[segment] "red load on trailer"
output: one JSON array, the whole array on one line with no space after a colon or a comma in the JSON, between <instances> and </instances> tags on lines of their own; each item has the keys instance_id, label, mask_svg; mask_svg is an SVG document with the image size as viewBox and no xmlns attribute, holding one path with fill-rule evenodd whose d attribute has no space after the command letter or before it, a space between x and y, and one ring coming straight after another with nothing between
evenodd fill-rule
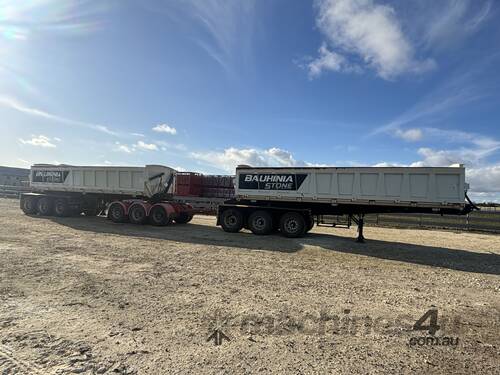
<instances>
[{"instance_id":1,"label":"red load on trailer","mask_svg":"<svg viewBox=\"0 0 500 375\"><path fill-rule=\"evenodd\" d=\"M175 190L175 194L179 196L200 196L202 191L202 175L198 173L188 172L178 172L176 176Z\"/></svg>"},{"instance_id":2,"label":"red load on trailer","mask_svg":"<svg viewBox=\"0 0 500 375\"><path fill-rule=\"evenodd\" d=\"M230 198L234 196L234 176L210 175L204 175L202 181L202 196L209 198Z\"/></svg>"}]
</instances>

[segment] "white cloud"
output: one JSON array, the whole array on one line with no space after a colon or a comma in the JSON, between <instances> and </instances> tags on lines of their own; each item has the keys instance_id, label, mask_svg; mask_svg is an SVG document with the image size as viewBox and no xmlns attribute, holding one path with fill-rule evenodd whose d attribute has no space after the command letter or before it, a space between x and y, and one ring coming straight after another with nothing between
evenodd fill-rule
<instances>
[{"instance_id":1,"label":"white cloud","mask_svg":"<svg viewBox=\"0 0 500 375\"><path fill-rule=\"evenodd\" d=\"M101 125L83 122L74 120L59 116L34 108L29 107L12 98L8 97L0 97L0 105L17 111L23 113L33 116L50 120L72 126L82 127L98 131L105 133L109 135L118 135L116 132L112 131L105 126Z\"/></svg>"},{"instance_id":2,"label":"white cloud","mask_svg":"<svg viewBox=\"0 0 500 375\"><path fill-rule=\"evenodd\" d=\"M142 141L139 141L133 146L139 149L147 151L158 151L158 147L156 144L152 143L146 143Z\"/></svg>"},{"instance_id":3,"label":"white cloud","mask_svg":"<svg viewBox=\"0 0 500 375\"><path fill-rule=\"evenodd\" d=\"M481 135L476 133L453 129L442 129L430 127L403 129L397 127L385 129L385 132L409 142L427 140L444 144L454 144L467 146L460 149L456 149L453 153L460 154L472 154L476 156L474 159L483 158L500 149L500 141L488 136ZM451 151L447 151L449 154ZM421 154L425 153L422 151ZM420 150L425 150L424 148Z\"/></svg>"},{"instance_id":4,"label":"white cloud","mask_svg":"<svg viewBox=\"0 0 500 375\"><path fill-rule=\"evenodd\" d=\"M471 190L475 192L488 193L500 193L500 162L499 164L486 166L475 168L466 169L467 177L470 183Z\"/></svg>"},{"instance_id":5,"label":"white cloud","mask_svg":"<svg viewBox=\"0 0 500 375\"><path fill-rule=\"evenodd\" d=\"M19 140L22 144L26 144L39 147L50 148L56 148L56 144L52 143L50 138L43 135L35 136L34 134L31 139L26 140L20 138Z\"/></svg>"},{"instance_id":6,"label":"white cloud","mask_svg":"<svg viewBox=\"0 0 500 375\"><path fill-rule=\"evenodd\" d=\"M94 32L98 29L100 24L96 16L110 8L110 4L105 4L88 2L84 8L77 2L73 4L69 3L63 9L59 10L60 5L59 0L37 0L29 1L7 0L2 0L0 3L0 13L2 16L2 25L0 25L0 32L5 39L21 40L25 40L38 33L44 33L48 32L64 34L65 36L72 35L80 35Z\"/></svg>"},{"instance_id":7,"label":"white cloud","mask_svg":"<svg viewBox=\"0 0 500 375\"><path fill-rule=\"evenodd\" d=\"M156 13L163 13L170 17L170 22L175 23L189 34L189 38L229 75L234 76L253 62L253 39L257 9L256 0L233 1L221 0L184 0L182 1L140 1L140 5Z\"/></svg>"},{"instance_id":8,"label":"white cloud","mask_svg":"<svg viewBox=\"0 0 500 375\"><path fill-rule=\"evenodd\" d=\"M24 159L18 158L17 160L23 164L26 165L32 165L33 163Z\"/></svg>"},{"instance_id":9,"label":"white cloud","mask_svg":"<svg viewBox=\"0 0 500 375\"><path fill-rule=\"evenodd\" d=\"M253 34L255 13L255 0L237 1L213 0L188 0L189 10L194 19L198 21L205 31L193 40L215 61L228 73L233 74L235 69L240 69L252 60L252 50L251 46Z\"/></svg>"},{"instance_id":10,"label":"white cloud","mask_svg":"<svg viewBox=\"0 0 500 375\"><path fill-rule=\"evenodd\" d=\"M117 143L116 151L119 151L127 153L131 153L133 152L133 148L128 146L124 144Z\"/></svg>"},{"instance_id":11,"label":"white cloud","mask_svg":"<svg viewBox=\"0 0 500 375\"><path fill-rule=\"evenodd\" d=\"M404 130L400 129L396 129L394 135L406 141L414 142L417 141L421 140L423 137L423 133L421 129L417 128L413 128L411 129Z\"/></svg>"},{"instance_id":12,"label":"white cloud","mask_svg":"<svg viewBox=\"0 0 500 375\"><path fill-rule=\"evenodd\" d=\"M497 150L500 146L500 141L490 137L475 133L452 129L423 128L426 137L433 139L438 139L445 142L450 143L469 143L474 145L482 150L490 152Z\"/></svg>"},{"instance_id":13,"label":"white cloud","mask_svg":"<svg viewBox=\"0 0 500 375\"><path fill-rule=\"evenodd\" d=\"M491 192L493 193L482 192L476 193L478 192L472 192L468 193L468 195L472 200L472 201L477 203L481 202L496 203L500 203L500 193Z\"/></svg>"},{"instance_id":14,"label":"white cloud","mask_svg":"<svg viewBox=\"0 0 500 375\"><path fill-rule=\"evenodd\" d=\"M149 143L139 140L138 142L129 145L120 143L121 142L115 142L116 147L114 149L115 151L119 151L127 153L132 153L138 151L158 151L160 150L165 151L169 151L184 152L188 149L185 145L181 144L175 144L167 142L161 141L156 141Z\"/></svg>"},{"instance_id":15,"label":"white cloud","mask_svg":"<svg viewBox=\"0 0 500 375\"><path fill-rule=\"evenodd\" d=\"M406 165L400 163L386 162L380 162L375 164L374 163L373 167L405 167Z\"/></svg>"},{"instance_id":16,"label":"white cloud","mask_svg":"<svg viewBox=\"0 0 500 375\"><path fill-rule=\"evenodd\" d=\"M478 167L486 164L488 158L500 150L500 141L490 137L474 133L451 129L425 128L409 130L394 129L395 135L409 141L423 140L427 139L433 142L456 147L438 149L427 147L422 147L418 149L418 153L423 159L415 162L410 165L415 166L447 166L458 163L465 164L471 167Z\"/></svg>"},{"instance_id":17,"label":"white cloud","mask_svg":"<svg viewBox=\"0 0 500 375\"><path fill-rule=\"evenodd\" d=\"M470 161L474 160L474 164L478 159L472 150L465 149L457 150L437 150L425 147L423 147L418 149L418 154L423 157L423 160L418 161L411 164L411 166L416 167L432 166L436 167L441 166L449 166L457 163L462 164L467 161L472 162Z\"/></svg>"},{"instance_id":18,"label":"white cloud","mask_svg":"<svg viewBox=\"0 0 500 375\"><path fill-rule=\"evenodd\" d=\"M164 151L174 150L183 152L188 150L187 146L181 143L174 143L168 142L161 140L163 141L155 141L154 143L159 146L163 146L160 148Z\"/></svg>"},{"instance_id":19,"label":"white cloud","mask_svg":"<svg viewBox=\"0 0 500 375\"><path fill-rule=\"evenodd\" d=\"M491 156L500 150L500 141L483 135L456 130L449 130L433 128L423 128L422 130L425 137L444 144L455 144L461 146L449 149L435 149L427 147L418 148L418 153L424 159L412 164L415 166L447 166L457 163L465 164L475 168L487 164L487 158Z\"/></svg>"},{"instance_id":20,"label":"white cloud","mask_svg":"<svg viewBox=\"0 0 500 375\"><path fill-rule=\"evenodd\" d=\"M375 129L371 134L373 135L388 132L392 132L396 129L405 127L425 124L428 125L444 120L476 101L483 99L495 93L491 88L493 82L498 82L497 77L485 76L484 72L489 70L494 64L498 64L499 54L486 57L474 65L468 66L466 71L462 71L452 75L451 79L442 84L418 101L410 108L399 115L389 122Z\"/></svg>"},{"instance_id":21,"label":"white cloud","mask_svg":"<svg viewBox=\"0 0 500 375\"><path fill-rule=\"evenodd\" d=\"M450 45L454 45L476 31L488 18L492 9L492 1L456 0L442 0L437 2L433 0L428 0L419 2L416 10L421 14L424 19L416 22L421 24L422 39L427 48L444 48ZM428 12L430 8L433 12Z\"/></svg>"},{"instance_id":22,"label":"white cloud","mask_svg":"<svg viewBox=\"0 0 500 375\"><path fill-rule=\"evenodd\" d=\"M360 64L375 70L379 76L385 79L392 79L404 73L419 73L434 68L435 64L433 60L429 59L421 61L416 58L414 49L408 38L404 34L394 8L388 5L380 5L371 0L317 0L318 13L316 23L330 46L348 56L357 63L342 62L340 66L347 64L348 66ZM320 56L309 65L320 70L314 73L316 77L323 69L339 70L339 64L342 58L338 53L326 50L322 52L320 48ZM326 51L336 54L330 56ZM331 61L327 65L325 61Z\"/></svg>"},{"instance_id":23,"label":"white cloud","mask_svg":"<svg viewBox=\"0 0 500 375\"><path fill-rule=\"evenodd\" d=\"M177 134L177 129L166 124L161 124L152 128L153 131L163 133L167 133L173 135Z\"/></svg>"},{"instance_id":24,"label":"white cloud","mask_svg":"<svg viewBox=\"0 0 500 375\"><path fill-rule=\"evenodd\" d=\"M318 49L319 57L312 61L307 64L307 68L309 72L309 78L311 79L319 77L324 70L337 71L337 72L344 71L346 72L349 71L359 70L359 67L351 66L347 61L345 57L337 53L330 51L324 42L321 47Z\"/></svg>"},{"instance_id":25,"label":"white cloud","mask_svg":"<svg viewBox=\"0 0 500 375\"><path fill-rule=\"evenodd\" d=\"M191 157L214 167L222 169L233 174L237 165L243 164L258 167L270 166L287 167L312 165L305 162L296 160L290 152L277 148L270 148L266 150L251 148L239 149L234 147L230 147L221 152L195 152L191 153Z\"/></svg>"}]
</instances>

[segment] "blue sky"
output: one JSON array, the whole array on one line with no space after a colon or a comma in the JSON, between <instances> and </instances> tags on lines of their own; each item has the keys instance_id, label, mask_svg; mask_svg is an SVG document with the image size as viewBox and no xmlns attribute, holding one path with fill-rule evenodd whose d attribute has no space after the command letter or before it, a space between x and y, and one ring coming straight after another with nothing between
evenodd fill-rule
<instances>
[{"instance_id":1,"label":"blue sky","mask_svg":"<svg viewBox=\"0 0 500 375\"><path fill-rule=\"evenodd\" d=\"M300 165L370 166L381 165L446 166L464 162L474 197L479 200L500 200L500 5L496 1L449 0L435 1L329 0L305 1L225 0L146 0L136 1L0 0L0 125L2 129L0 164L25 167L39 162L96 165L141 165L152 163L208 173L231 173L237 164L285 166Z\"/></svg>"}]
</instances>

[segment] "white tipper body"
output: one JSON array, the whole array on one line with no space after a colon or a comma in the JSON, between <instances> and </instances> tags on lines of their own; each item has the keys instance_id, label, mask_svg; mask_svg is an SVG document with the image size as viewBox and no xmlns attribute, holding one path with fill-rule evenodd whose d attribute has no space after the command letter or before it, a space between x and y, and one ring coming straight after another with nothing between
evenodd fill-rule
<instances>
[{"instance_id":1,"label":"white tipper body","mask_svg":"<svg viewBox=\"0 0 500 375\"><path fill-rule=\"evenodd\" d=\"M165 166L157 165L147 165L143 167L94 166L45 165L38 164L31 167L30 180L30 186L36 191L54 191L88 193L96 193L120 195L127 195L149 197L163 190L165 185L176 172L174 169ZM156 176L160 176L151 180L150 179Z\"/></svg>"},{"instance_id":2,"label":"white tipper body","mask_svg":"<svg viewBox=\"0 0 500 375\"><path fill-rule=\"evenodd\" d=\"M468 186L465 182L465 168L461 165L457 167L308 167L286 168L256 168L245 166L239 166L236 171L235 191L237 199L241 199L298 202L296 201L338 204L360 204L392 206L411 206L440 207L458 206L463 207L465 203L465 194Z\"/></svg>"}]
</instances>

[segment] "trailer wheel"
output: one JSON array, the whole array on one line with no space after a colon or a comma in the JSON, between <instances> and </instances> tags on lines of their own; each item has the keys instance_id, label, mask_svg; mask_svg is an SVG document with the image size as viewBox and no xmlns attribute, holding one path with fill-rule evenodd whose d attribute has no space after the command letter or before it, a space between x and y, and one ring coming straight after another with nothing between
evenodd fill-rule
<instances>
[{"instance_id":1,"label":"trailer wheel","mask_svg":"<svg viewBox=\"0 0 500 375\"><path fill-rule=\"evenodd\" d=\"M126 221L126 218L125 211L122 205L118 203L114 203L109 207L108 212L108 218L112 221L116 223L122 223Z\"/></svg>"},{"instance_id":2,"label":"trailer wheel","mask_svg":"<svg viewBox=\"0 0 500 375\"><path fill-rule=\"evenodd\" d=\"M55 216L62 217L67 216L69 213L69 208L67 200L64 198L58 198L54 203L54 212Z\"/></svg>"},{"instance_id":3,"label":"trailer wheel","mask_svg":"<svg viewBox=\"0 0 500 375\"><path fill-rule=\"evenodd\" d=\"M143 224L146 222L147 218L146 212L143 206L139 204L134 204L129 209L129 221L134 224Z\"/></svg>"},{"instance_id":4,"label":"trailer wheel","mask_svg":"<svg viewBox=\"0 0 500 375\"><path fill-rule=\"evenodd\" d=\"M21 208L24 213L28 215L31 215L36 214L37 209L37 205L36 198L31 196L27 196L22 198L21 204Z\"/></svg>"},{"instance_id":5,"label":"trailer wheel","mask_svg":"<svg viewBox=\"0 0 500 375\"><path fill-rule=\"evenodd\" d=\"M228 232L233 233L239 232L243 227L244 222L243 215L239 210L235 209L228 209L222 212L221 219L221 225L224 231Z\"/></svg>"},{"instance_id":6,"label":"trailer wheel","mask_svg":"<svg viewBox=\"0 0 500 375\"><path fill-rule=\"evenodd\" d=\"M47 196L43 196L38 200L37 205L37 209L39 214L43 216L49 216L52 214L53 210L53 204L52 200L48 197Z\"/></svg>"},{"instance_id":7,"label":"trailer wheel","mask_svg":"<svg viewBox=\"0 0 500 375\"><path fill-rule=\"evenodd\" d=\"M180 212L176 218L174 219L175 223L180 224L185 224L191 221L193 217L193 215L188 213L189 212Z\"/></svg>"},{"instance_id":8,"label":"trailer wheel","mask_svg":"<svg viewBox=\"0 0 500 375\"><path fill-rule=\"evenodd\" d=\"M248 222L248 226L252 233L259 235L265 235L270 234L273 228L273 223L272 216L266 211L260 210L262 211L256 211L252 213L249 217Z\"/></svg>"},{"instance_id":9,"label":"trailer wheel","mask_svg":"<svg viewBox=\"0 0 500 375\"><path fill-rule=\"evenodd\" d=\"M280 227L282 234L286 237L295 238L303 236L305 232L306 228L306 223L304 217L300 214L296 212L286 212L281 218L280 223Z\"/></svg>"},{"instance_id":10,"label":"trailer wheel","mask_svg":"<svg viewBox=\"0 0 500 375\"><path fill-rule=\"evenodd\" d=\"M171 223L171 220L168 215L165 209L161 206L156 206L152 208L150 212L149 219L152 225L159 226L165 226Z\"/></svg>"}]
</instances>

